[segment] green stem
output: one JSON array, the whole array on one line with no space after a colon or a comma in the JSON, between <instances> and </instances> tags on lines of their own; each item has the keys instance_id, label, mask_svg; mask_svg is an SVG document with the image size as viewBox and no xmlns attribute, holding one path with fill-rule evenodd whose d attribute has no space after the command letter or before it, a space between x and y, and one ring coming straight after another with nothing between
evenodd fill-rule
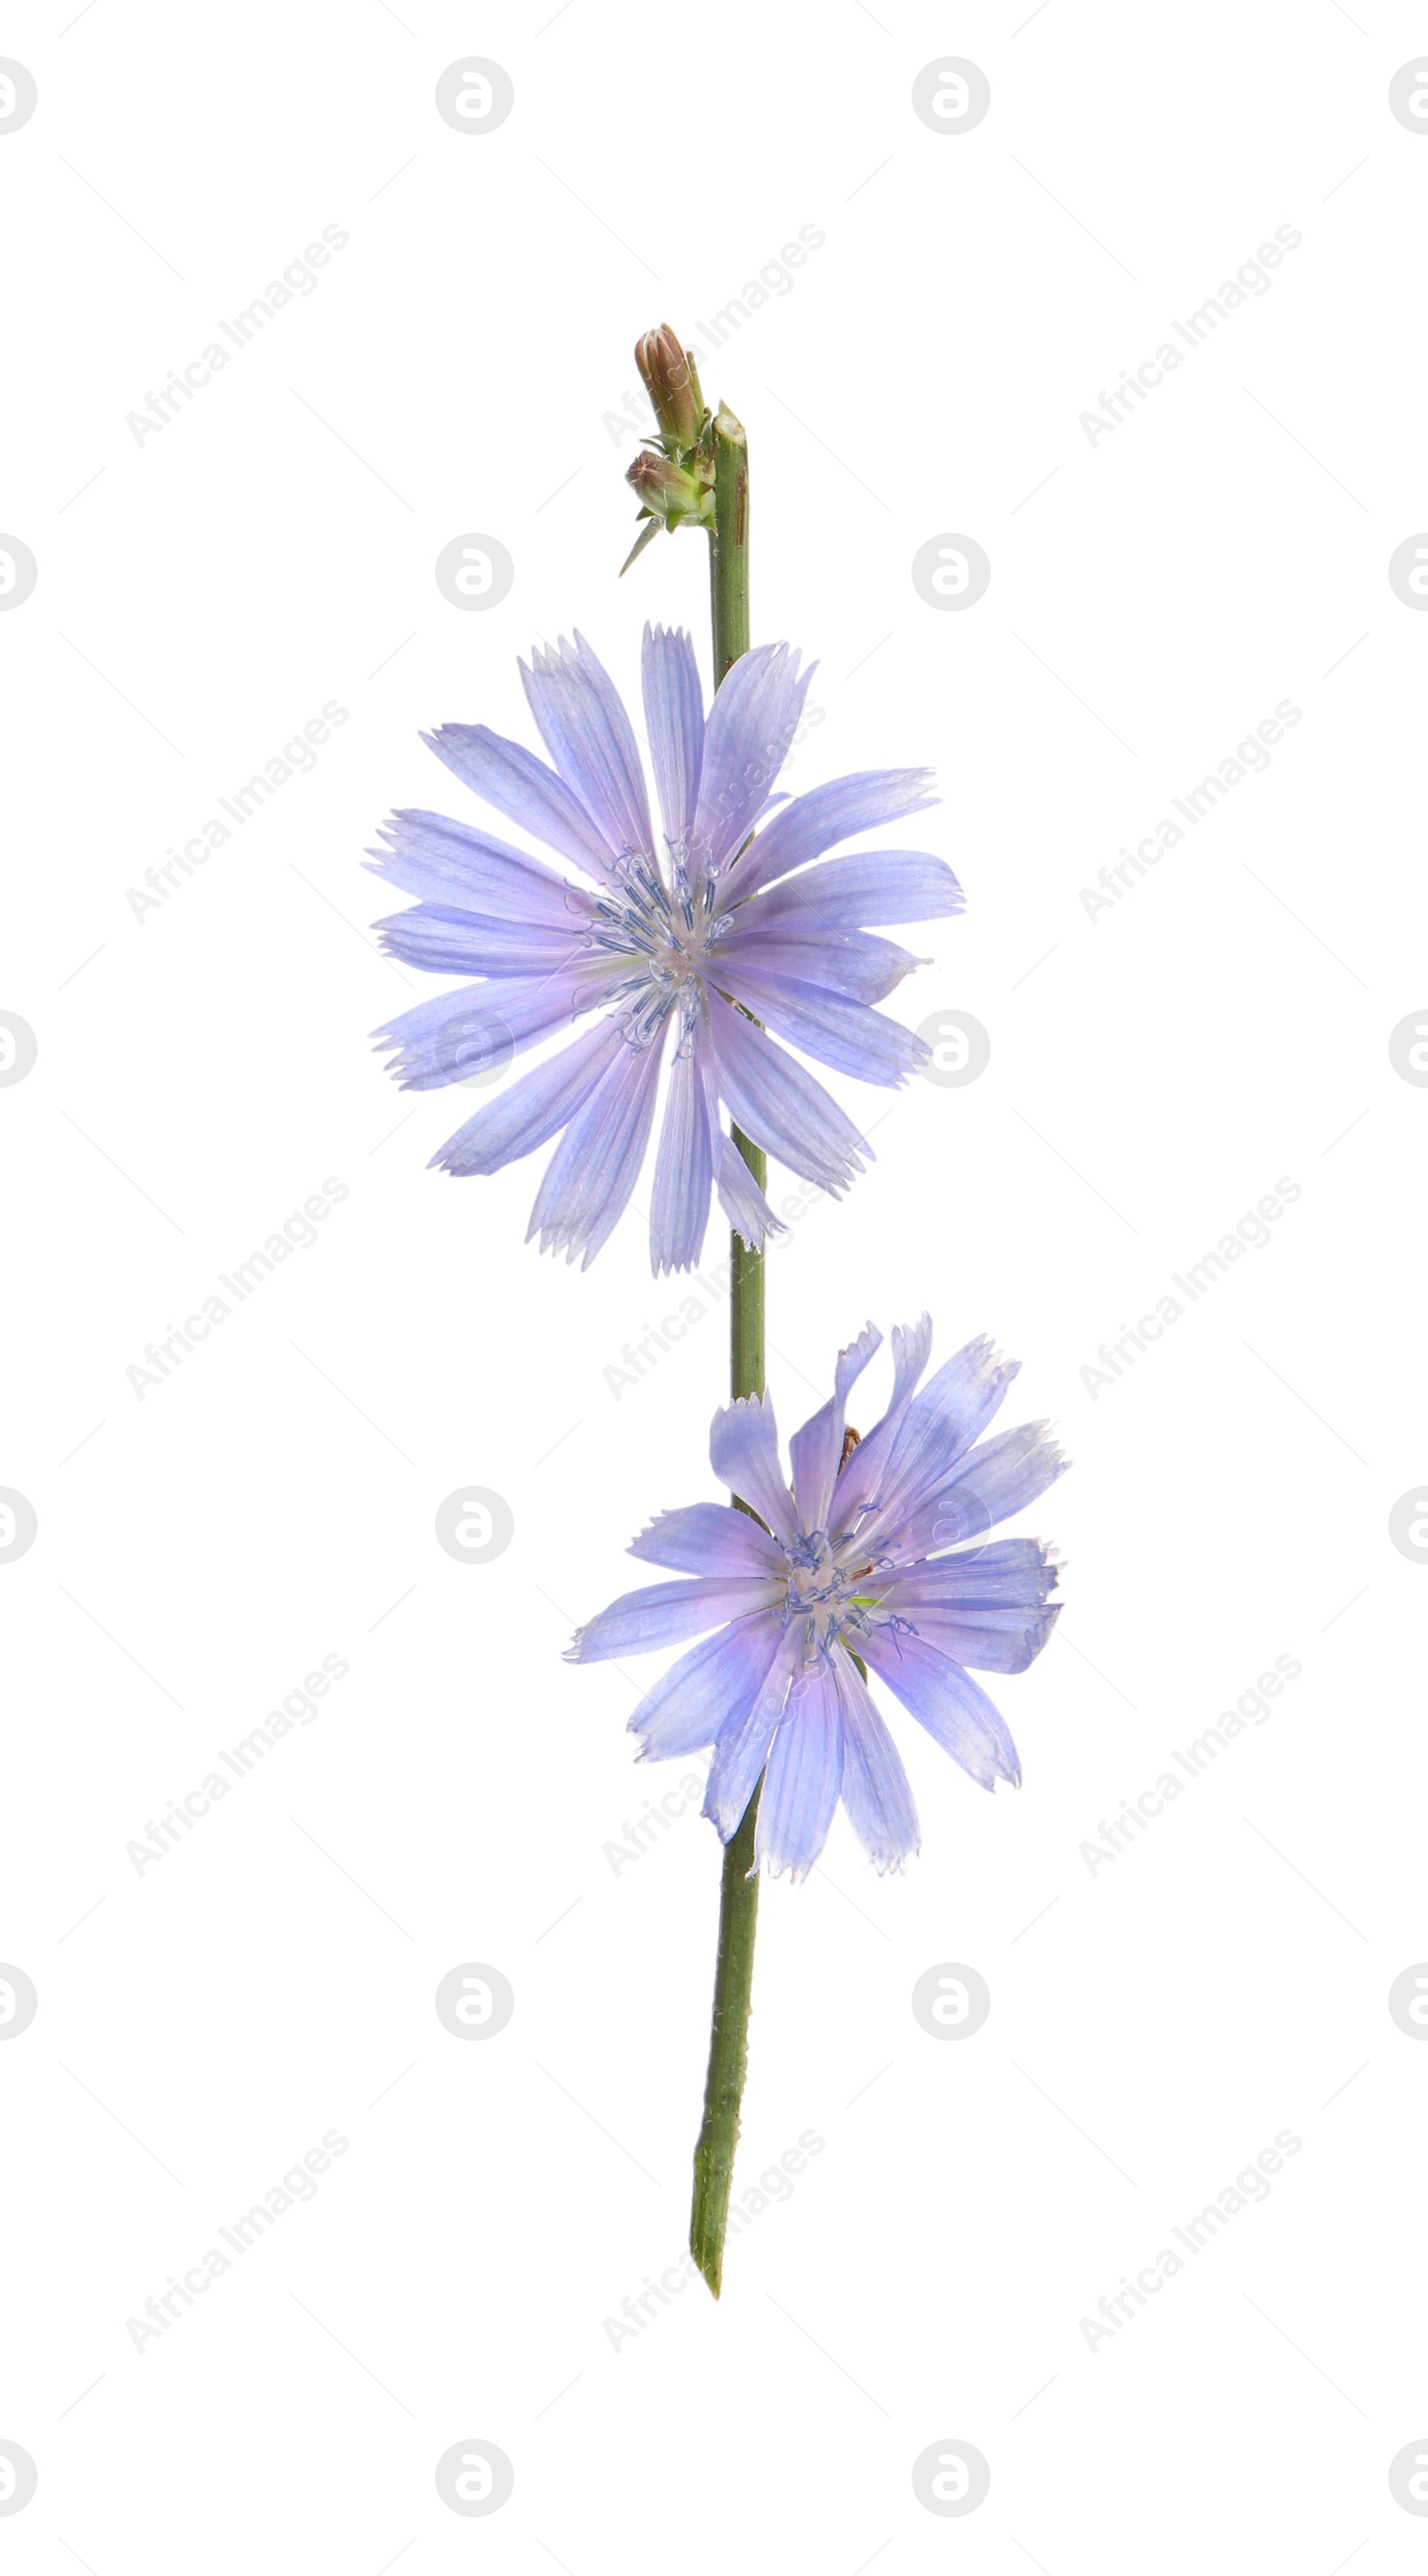
<instances>
[{"instance_id":1,"label":"green stem","mask_svg":"<svg viewBox=\"0 0 1428 2576\"><path fill-rule=\"evenodd\" d=\"M736 1231L731 1233L731 1326L730 1337L731 1395L735 1398L765 1393L765 1260L763 1252L751 1250ZM761 1191L767 1187L767 1156L735 1126L732 1139Z\"/></svg>"},{"instance_id":2,"label":"green stem","mask_svg":"<svg viewBox=\"0 0 1428 2576\"><path fill-rule=\"evenodd\" d=\"M696 2261L716 2299L720 2293L729 2201L745 2077L759 1882L753 1870L760 1781L724 1854L710 2048L702 2125L695 2152L690 2245ZM714 423L715 520L711 535L711 597L715 687L749 646L748 480L746 436L735 416L722 404ZM765 1380L764 1255L747 1247L737 1232L731 1234L731 1392L734 1398L763 1394ZM766 1155L735 1127L732 1138L761 1190L766 1184Z\"/></svg>"},{"instance_id":3,"label":"green stem","mask_svg":"<svg viewBox=\"0 0 1428 2576\"><path fill-rule=\"evenodd\" d=\"M694 2159L694 2190L690 2232L690 2249L715 2298L720 2295L725 2235L747 2062L747 2040L758 1904L758 1877L753 1872L758 1793L756 1789L737 1831L724 1850L715 1987L703 2121Z\"/></svg>"},{"instance_id":4,"label":"green stem","mask_svg":"<svg viewBox=\"0 0 1428 2576\"><path fill-rule=\"evenodd\" d=\"M711 600L715 688L721 684L731 665L749 648L748 501L747 439L741 423L722 403L713 423L714 451L714 526L710 532Z\"/></svg>"}]
</instances>

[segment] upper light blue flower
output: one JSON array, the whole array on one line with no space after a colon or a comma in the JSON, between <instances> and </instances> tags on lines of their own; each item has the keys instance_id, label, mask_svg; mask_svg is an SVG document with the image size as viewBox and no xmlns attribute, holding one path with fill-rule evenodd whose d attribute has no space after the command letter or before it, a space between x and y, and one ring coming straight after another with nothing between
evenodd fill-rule
<instances>
[{"instance_id":1,"label":"upper light blue flower","mask_svg":"<svg viewBox=\"0 0 1428 2576\"><path fill-rule=\"evenodd\" d=\"M631 722L606 672L580 636L521 665L527 699L555 768L483 726L445 724L426 740L463 783L586 879L583 884L487 833L425 811L399 811L384 828L375 870L420 900L379 926L389 953L420 968L479 979L407 1011L378 1031L405 1088L439 1088L597 1012L595 1024L477 1111L432 1160L455 1175L490 1174L561 1135L538 1191L528 1234L588 1266L632 1195L649 1144L667 1041L670 1063L651 1199L651 1255L656 1274L698 1262L715 1189L728 1221L754 1246L779 1223L721 1123L720 1102L749 1137L799 1174L838 1194L870 1151L831 1096L766 1031L839 1071L898 1086L928 1058L921 1040L873 1008L919 960L865 927L959 912L963 894L945 861L914 851L858 853L809 867L838 842L928 806L927 770L857 772L791 800L772 797L812 677L785 643L756 648L733 665L706 716L693 648L685 632L645 628L643 703L663 829L655 835Z\"/></svg>"},{"instance_id":2,"label":"upper light blue flower","mask_svg":"<svg viewBox=\"0 0 1428 2576\"><path fill-rule=\"evenodd\" d=\"M756 1830L756 1866L802 1878L822 1851L838 1801L880 1873L919 1850L919 1827L907 1775L858 1667L867 1667L980 1785L1021 1781L1016 1749L996 1708L966 1668L1018 1673L1040 1653L1058 1614L1056 1562L1039 1540L1023 1537L982 1544L987 1531L1045 1491L1067 1464L1039 1422L979 1440L1018 1371L983 1338L967 1344L916 1393L931 1349L931 1320L893 1331L894 1386L887 1412L862 1441L845 1433L847 1395L883 1338L871 1325L838 1357L834 1396L793 1436L786 1480L769 1398L741 1399L714 1415L710 1456L716 1474L750 1509L706 1502L660 1515L632 1545L631 1554L694 1577L626 1594L578 1632L569 1658L579 1663L641 1653L701 1636L642 1700L629 1721L645 1758L671 1758L714 1747L703 1812L730 1841L765 1770Z\"/></svg>"}]
</instances>

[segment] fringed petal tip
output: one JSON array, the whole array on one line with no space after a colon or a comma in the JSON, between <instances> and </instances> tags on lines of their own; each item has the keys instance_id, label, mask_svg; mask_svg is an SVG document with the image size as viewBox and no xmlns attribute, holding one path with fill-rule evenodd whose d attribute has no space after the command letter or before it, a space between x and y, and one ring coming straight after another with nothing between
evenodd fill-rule
<instances>
[{"instance_id":1,"label":"fringed petal tip","mask_svg":"<svg viewBox=\"0 0 1428 2576\"><path fill-rule=\"evenodd\" d=\"M752 1878L756 1876L766 1881L786 1879L792 1888L805 1883L815 1863L810 1859L796 1861L779 1855L764 1854L747 1875Z\"/></svg>"},{"instance_id":2,"label":"fringed petal tip","mask_svg":"<svg viewBox=\"0 0 1428 2576\"><path fill-rule=\"evenodd\" d=\"M539 1235L537 1248L540 1255L549 1254L558 1260L563 1254L567 1266L573 1266L579 1254L581 1271L588 1269L600 1247L599 1242L589 1242L580 1229L565 1225L541 1226L534 1215L523 1238L528 1244Z\"/></svg>"},{"instance_id":3,"label":"fringed petal tip","mask_svg":"<svg viewBox=\"0 0 1428 2576\"><path fill-rule=\"evenodd\" d=\"M868 1851L866 1856L878 1877L882 1878L890 1876L901 1877L905 1875L908 1862L920 1858L921 1840L920 1835L908 1850Z\"/></svg>"},{"instance_id":4,"label":"fringed petal tip","mask_svg":"<svg viewBox=\"0 0 1428 2576\"><path fill-rule=\"evenodd\" d=\"M731 1136L721 1135L714 1182L721 1207L733 1230L750 1251L761 1251L767 1236L788 1231L784 1221L776 1215Z\"/></svg>"},{"instance_id":5,"label":"fringed petal tip","mask_svg":"<svg viewBox=\"0 0 1428 2576\"><path fill-rule=\"evenodd\" d=\"M1021 1426L1028 1437L1028 1449L1034 1445L1040 1452L1048 1469L1046 1480L1048 1484L1067 1472L1073 1463L1054 1436L1051 1420L1048 1416ZM1020 1362L1012 1364L1014 1374L1020 1367Z\"/></svg>"}]
</instances>

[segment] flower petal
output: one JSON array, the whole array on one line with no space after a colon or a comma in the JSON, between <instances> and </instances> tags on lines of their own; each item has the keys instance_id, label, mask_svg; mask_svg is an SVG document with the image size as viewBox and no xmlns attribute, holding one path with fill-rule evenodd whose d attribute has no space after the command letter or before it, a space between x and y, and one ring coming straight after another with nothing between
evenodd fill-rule
<instances>
[{"instance_id":1,"label":"flower petal","mask_svg":"<svg viewBox=\"0 0 1428 2576\"><path fill-rule=\"evenodd\" d=\"M627 1724L641 1739L640 1760L666 1759L714 1745L727 1728L737 1728L757 1701L783 1640L777 1620L758 1612L705 1638L677 1661L638 1705Z\"/></svg>"},{"instance_id":2,"label":"flower petal","mask_svg":"<svg viewBox=\"0 0 1428 2576\"><path fill-rule=\"evenodd\" d=\"M951 1479L906 1516L898 1537L909 1554L923 1556L973 1540L1035 1499L1065 1472L1069 1463L1054 1441L1046 1437L1048 1425L1043 1421L1021 1425L972 1450Z\"/></svg>"},{"instance_id":3,"label":"flower petal","mask_svg":"<svg viewBox=\"0 0 1428 2576\"><path fill-rule=\"evenodd\" d=\"M818 856L842 840L940 801L926 792L932 770L921 768L852 773L823 784L781 807L759 834L753 848L740 863L732 887L742 898Z\"/></svg>"},{"instance_id":4,"label":"flower petal","mask_svg":"<svg viewBox=\"0 0 1428 2576\"><path fill-rule=\"evenodd\" d=\"M863 1643L863 1658L933 1737L979 1784L991 1791L998 1778L1019 1786L1021 1773L1014 1743L994 1704L962 1668L922 1640L877 1627Z\"/></svg>"},{"instance_id":5,"label":"flower petal","mask_svg":"<svg viewBox=\"0 0 1428 2576\"><path fill-rule=\"evenodd\" d=\"M914 1798L899 1753L859 1673L845 1654L835 1655L843 1728L842 1802L854 1831L880 1874L899 1868L920 1849L920 1833Z\"/></svg>"},{"instance_id":6,"label":"flower petal","mask_svg":"<svg viewBox=\"0 0 1428 2576\"><path fill-rule=\"evenodd\" d=\"M737 1830L765 1765L774 1731L780 1720L806 1623L801 1621L783 1638L759 1692L749 1700L742 1716L732 1714L718 1738L701 1812L713 1822L726 1844Z\"/></svg>"},{"instance_id":7,"label":"flower petal","mask_svg":"<svg viewBox=\"0 0 1428 2576\"><path fill-rule=\"evenodd\" d=\"M1059 1617L1062 1605L1054 1602L1038 1613L1000 1609L973 1610L957 1614L913 1603L908 1610L921 1640L963 1667L1006 1674L1025 1672L1041 1653ZM895 1606L890 1595L887 1606Z\"/></svg>"},{"instance_id":8,"label":"flower petal","mask_svg":"<svg viewBox=\"0 0 1428 2576\"><path fill-rule=\"evenodd\" d=\"M762 922L758 903L735 910L731 927L712 952L711 963L716 979L742 999L741 980L745 965L871 1004L883 999L922 962L895 943L865 933L826 929L811 916L789 921Z\"/></svg>"},{"instance_id":9,"label":"flower petal","mask_svg":"<svg viewBox=\"0 0 1428 2576\"><path fill-rule=\"evenodd\" d=\"M770 1031L835 1070L887 1087L900 1087L931 1058L925 1040L863 1003L740 960L730 976L731 985Z\"/></svg>"},{"instance_id":10,"label":"flower petal","mask_svg":"<svg viewBox=\"0 0 1428 2576\"><path fill-rule=\"evenodd\" d=\"M764 1577L713 1576L646 1587L619 1597L601 1613L577 1630L565 1659L572 1662L588 1662L654 1651L773 1607L782 1587Z\"/></svg>"},{"instance_id":11,"label":"flower petal","mask_svg":"<svg viewBox=\"0 0 1428 2576\"><path fill-rule=\"evenodd\" d=\"M817 1082L717 993L709 994L710 1025L719 1069L720 1090L737 1124L754 1140L793 1170L838 1196L873 1154L847 1116Z\"/></svg>"},{"instance_id":12,"label":"flower petal","mask_svg":"<svg viewBox=\"0 0 1428 2576\"><path fill-rule=\"evenodd\" d=\"M924 1642L964 1666L1010 1673L1025 1670L1044 1647L1062 1605L1047 1601L1058 1580L1057 1564L1036 1540L999 1542L963 1556L946 1557L889 1574L878 1584L878 1607L907 1620Z\"/></svg>"},{"instance_id":13,"label":"flower petal","mask_svg":"<svg viewBox=\"0 0 1428 2576\"><path fill-rule=\"evenodd\" d=\"M482 1108L445 1142L429 1168L442 1168L456 1176L489 1175L539 1148L566 1125L595 1087L612 1048L623 1043L616 1028L608 1021L585 1033L571 1045L527 1073Z\"/></svg>"},{"instance_id":14,"label":"flower petal","mask_svg":"<svg viewBox=\"0 0 1428 2576\"><path fill-rule=\"evenodd\" d=\"M428 901L460 904L503 919L578 933L590 919L591 898L533 857L451 819L418 808L396 811L379 830L384 847L369 854L371 872Z\"/></svg>"},{"instance_id":15,"label":"flower petal","mask_svg":"<svg viewBox=\"0 0 1428 2576\"><path fill-rule=\"evenodd\" d=\"M880 1476L930 1354L933 1322L925 1312L916 1325L894 1327L890 1336L894 1367L894 1385L886 1412L853 1451L837 1478L829 1522L830 1536L843 1536L860 1526L877 1491Z\"/></svg>"},{"instance_id":16,"label":"flower petal","mask_svg":"<svg viewBox=\"0 0 1428 2576\"><path fill-rule=\"evenodd\" d=\"M678 850L687 846L692 832L702 763L705 727L700 676L692 642L686 631L645 625L642 658L643 697L649 743L666 840Z\"/></svg>"},{"instance_id":17,"label":"flower petal","mask_svg":"<svg viewBox=\"0 0 1428 2576\"><path fill-rule=\"evenodd\" d=\"M564 781L521 745L482 726L447 724L422 738L448 768L487 803L597 879L605 882L612 874L614 853L606 849L591 818Z\"/></svg>"},{"instance_id":18,"label":"flower petal","mask_svg":"<svg viewBox=\"0 0 1428 2576\"><path fill-rule=\"evenodd\" d=\"M755 1836L756 1863L768 1874L778 1876L786 1870L795 1883L805 1878L824 1848L837 1805L843 1770L842 1720L837 1679L832 1663L820 1661L793 1683L769 1753Z\"/></svg>"},{"instance_id":19,"label":"flower petal","mask_svg":"<svg viewBox=\"0 0 1428 2576\"><path fill-rule=\"evenodd\" d=\"M776 1216L738 1147L729 1135L721 1135L716 1178L720 1206L731 1227L751 1250L761 1250L768 1235L787 1232L785 1222Z\"/></svg>"},{"instance_id":20,"label":"flower petal","mask_svg":"<svg viewBox=\"0 0 1428 2576\"><path fill-rule=\"evenodd\" d=\"M711 1426L710 1459L715 1475L762 1519L776 1538L787 1539L797 1535L797 1519L792 1496L780 1470L775 1412L767 1395L743 1397L716 1412Z\"/></svg>"},{"instance_id":21,"label":"flower petal","mask_svg":"<svg viewBox=\"0 0 1428 2576\"><path fill-rule=\"evenodd\" d=\"M375 1043L394 1058L387 1068L405 1089L426 1090L440 1088L497 1065L560 1027L567 1027L599 999L598 989L586 978L547 975L476 983L429 999L401 1014L374 1033Z\"/></svg>"},{"instance_id":22,"label":"flower petal","mask_svg":"<svg viewBox=\"0 0 1428 2576\"><path fill-rule=\"evenodd\" d=\"M840 1352L835 1365L835 1395L793 1435L789 1445L799 1528L806 1534L825 1528L843 1450L847 1395L883 1341L881 1332L870 1323L856 1340Z\"/></svg>"},{"instance_id":23,"label":"flower petal","mask_svg":"<svg viewBox=\"0 0 1428 2576\"><path fill-rule=\"evenodd\" d=\"M776 1542L750 1515L730 1505L705 1502L661 1513L631 1544L628 1552L640 1559L694 1574L749 1575L786 1575L786 1560Z\"/></svg>"},{"instance_id":24,"label":"flower petal","mask_svg":"<svg viewBox=\"0 0 1428 2576\"><path fill-rule=\"evenodd\" d=\"M921 852L882 851L847 855L783 878L749 908L762 918L796 924L810 916L832 929L852 930L959 914L965 909L965 895L946 861ZM750 857L759 857L758 845Z\"/></svg>"},{"instance_id":25,"label":"flower petal","mask_svg":"<svg viewBox=\"0 0 1428 2576\"><path fill-rule=\"evenodd\" d=\"M870 1538L897 1530L901 1542L907 1543L907 1524L917 1509L952 1482L952 1472L1000 1406L1021 1364L1001 1358L988 1336L977 1337L952 1356L921 1389L909 1407L879 1480L876 1515L867 1531ZM956 1543L952 1535L940 1545Z\"/></svg>"},{"instance_id":26,"label":"flower petal","mask_svg":"<svg viewBox=\"0 0 1428 2576\"><path fill-rule=\"evenodd\" d=\"M959 1553L923 1560L892 1572L887 1578L888 1589L909 1584L926 1585L924 1598L960 1608L1040 1607L1056 1588L1060 1570L1059 1560L1036 1538L1020 1537L995 1541Z\"/></svg>"},{"instance_id":27,"label":"flower petal","mask_svg":"<svg viewBox=\"0 0 1428 2576\"><path fill-rule=\"evenodd\" d=\"M570 1122L544 1174L533 1207L526 1240L539 1234L541 1251L564 1252L568 1263L580 1252L582 1269L587 1268L614 1228L629 1199L643 1163L652 1126L658 1084L660 1047L637 1050L622 1040L618 1052L612 1053L587 1097Z\"/></svg>"},{"instance_id":28,"label":"flower petal","mask_svg":"<svg viewBox=\"0 0 1428 2576\"><path fill-rule=\"evenodd\" d=\"M695 860L717 871L727 866L746 840L786 757L815 665L799 676L799 652L782 642L747 651L734 663L716 693L706 727L692 846Z\"/></svg>"},{"instance_id":29,"label":"flower petal","mask_svg":"<svg viewBox=\"0 0 1428 2576\"><path fill-rule=\"evenodd\" d=\"M385 953L423 970L440 973L504 977L568 973L582 969L594 993L609 976L593 976L574 924L568 920L560 927L530 926L444 905L420 903L374 924Z\"/></svg>"},{"instance_id":30,"label":"flower petal","mask_svg":"<svg viewBox=\"0 0 1428 2576\"><path fill-rule=\"evenodd\" d=\"M699 1259L708 1225L718 1131L713 1119L702 1067L692 1050L675 1053L657 1153L650 1216L651 1266L654 1274L690 1269Z\"/></svg>"},{"instance_id":31,"label":"flower petal","mask_svg":"<svg viewBox=\"0 0 1428 2576\"><path fill-rule=\"evenodd\" d=\"M644 781L632 727L617 690L578 629L572 646L562 636L555 651L535 648L530 666L520 665L525 692L544 742L567 786L574 791L611 854L633 851L653 856L654 844Z\"/></svg>"}]
</instances>

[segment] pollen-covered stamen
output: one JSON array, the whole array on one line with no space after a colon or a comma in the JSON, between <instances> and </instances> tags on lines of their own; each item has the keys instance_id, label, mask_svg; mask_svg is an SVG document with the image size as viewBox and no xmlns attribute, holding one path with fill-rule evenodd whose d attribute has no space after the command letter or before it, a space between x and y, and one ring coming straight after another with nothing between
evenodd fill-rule
<instances>
[{"instance_id":1,"label":"pollen-covered stamen","mask_svg":"<svg viewBox=\"0 0 1428 2576\"><path fill-rule=\"evenodd\" d=\"M911 1622L880 1611L876 1579L890 1559L874 1558L846 1540L835 1547L825 1529L799 1533L782 1544L789 1569L786 1593L779 1614L786 1629L795 1618L804 1619L803 1664L828 1659L838 1642L856 1652L855 1640L867 1640L877 1628L916 1634Z\"/></svg>"},{"instance_id":2,"label":"pollen-covered stamen","mask_svg":"<svg viewBox=\"0 0 1428 2576\"><path fill-rule=\"evenodd\" d=\"M729 925L729 916L711 919L713 889L706 879L689 877L684 843L670 843L670 885L650 857L632 850L623 851L616 862L615 880L595 902L584 945L628 967L606 992L605 1001L623 1006L621 1018L626 1042L643 1051L661 1037L672 1011L680 1018L676 1054L689 1055L705 1005L699 973L709 950Z\"/></svg>"}]
</instances>

